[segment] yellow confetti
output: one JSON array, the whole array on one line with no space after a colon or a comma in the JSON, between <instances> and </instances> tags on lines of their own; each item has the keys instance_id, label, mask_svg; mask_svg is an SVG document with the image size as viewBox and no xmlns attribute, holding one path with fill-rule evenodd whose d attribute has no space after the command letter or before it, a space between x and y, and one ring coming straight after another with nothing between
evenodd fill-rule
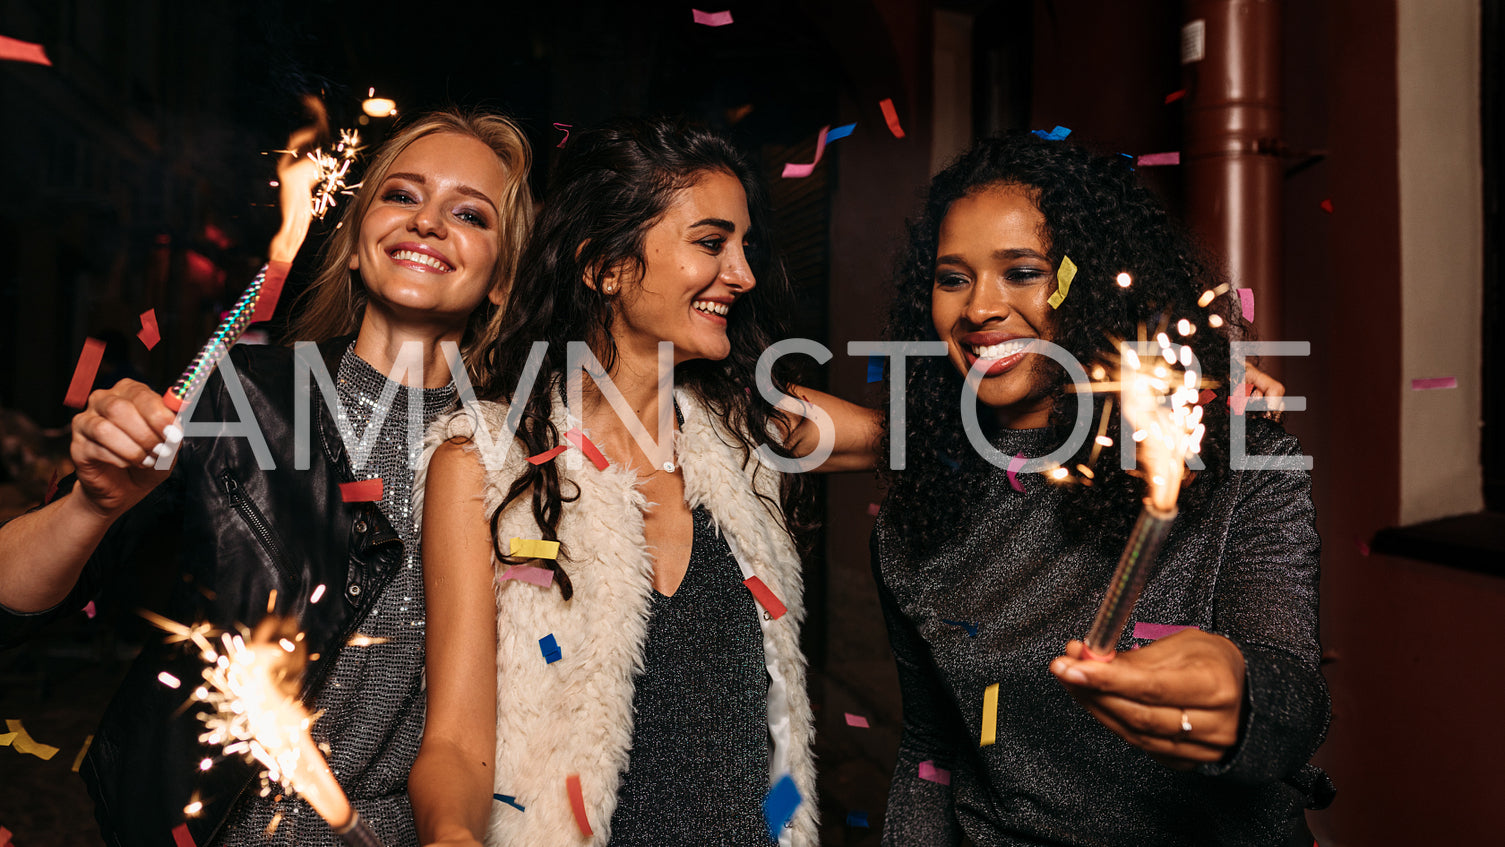
<instances>
[{"instance_id":1,"label":"yellow confetti","mask_svg":"<svg viewBox=\"0 0 1505 847\"><path fill-rule=\"evenodd\" d=\"M1058 290L1050 296L1047 301L1053 309L1059 308L1069 292L1071 283L1077 272L1077 267L1069 257L1063 256L1057 275L1058 281Z\"/></svg>"},{"instance_id":2,"label":"yellow confetti","mask_svg":"<svg viewBox=\"0 0 1505 847\"><path fill-rule=\"evenodd\" d=\"M10 746L18 734L14 732L7 733L0 733L0 746Z\"/></svg>"},{"instance_id":3,"label":"yellow confetti","mask_svg":"<svg viewBox=\"0 0 1505 847\"><path fill-rule=\"evenodd\" d=\"M19 753L33 755L40 759L49 760L59 751L58 747L40 743L34 740L25 729L20 720L6 720L7 727L14 736L10 745Z\"/></svg>"},{"instance_id":4,"label":"yellow confetti","mask_svg":"<svg viewBox=\"0 0 1505 847\"><path fill-rule=\"evenodd\" d=\"M999 683L994 683L987 687L984 697L980 746L989 746L996 742Z\"/></svg>"},{"instance_id":5,"label":"yellow confetti","mask_svg":"<svg viewBox=\"0 0 1505 847\"><path fill-rule=\"evenodd\" d=\"M510 555L515 557L519 556L523 557L543 559L557 559L560 544L556 541L548 541L513 537L510 542Z\"/></svg>"},{"instance_id":6,"label":"yellow confetti","mask_svg":"<svg viewBox=\"0 0 1505 847\"><path fill-rule=\"evenodd\" d=\"M85 740L72 765L71 770L76 773L79 772L82 762L89 748L92 743L93 735L88 735Z\"/></svg>"}]
</instances>

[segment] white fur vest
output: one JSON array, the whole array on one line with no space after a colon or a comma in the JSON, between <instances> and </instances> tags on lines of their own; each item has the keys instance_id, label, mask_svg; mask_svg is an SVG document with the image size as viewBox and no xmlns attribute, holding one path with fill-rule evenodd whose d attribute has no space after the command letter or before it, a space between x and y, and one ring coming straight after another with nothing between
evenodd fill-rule
<instances>
[{"instance_id":1,"label":"white fur vest","mask_svg":"<svg viewBox=\"0 0 1505 847\"><path fill-rule=\"evenodd\" d=\"M637 473L617 463L599 472L573 447L557 458L564 488L579 486L579 500L565 504L558 530L561 563L573 581L574 597L566 603L556 587L542 588L513 579L494 583L498 612L496 793L513 796L525 811L494 802L487 841L492 847L581 847L608 844L620 777L628 765L633 729L633 685L643 666L653 565L645 539L643 511L650 505L637 487ZM753 460L745 466L720 422L685 391L675 393L684 420L675 446L689 506L707 508L741 567L744 577L757 576L789 609L779 620L762 614L764 653L769 675L770 785L789 773L804 799L779 839L781 847L818 844L812 720L798 630L804 617L801 564L782 519L758 494L778 503L778 474ZM506 405L481 403L438 420L429 432L415 482L415 514L422 515L422 493L429 461L440 442L466 436L486 468L485 511L491 515L525 466L525 446L505 435ZM507 508L498 527L501 538L541 538L526 495ZM583 836L574 819L566 779L578 773L592 837ZM552 633L563 658L546 664L538 640ZM561 434L576 425L556 403L554 424Z\"/></svg>"}]
</instances>

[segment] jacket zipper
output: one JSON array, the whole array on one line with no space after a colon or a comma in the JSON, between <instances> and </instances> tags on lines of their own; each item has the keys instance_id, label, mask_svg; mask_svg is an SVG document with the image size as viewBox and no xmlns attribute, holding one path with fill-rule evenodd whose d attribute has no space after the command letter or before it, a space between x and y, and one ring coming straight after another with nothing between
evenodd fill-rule
<instances>
[{"instance_id":1,"label":"jacket zipper","mask_svg":"<svg viewBox=\"0 0 1505 847\"><path fill-rule=\"evenodd\" d=\"M233 506L251 528L271 560L274 567L283 579L285 589L292 589L299 583L289 567L280 547L262 514L242 489L240 484L231 471L221 473L221 480Z\"/></svg>"}]
</instances>

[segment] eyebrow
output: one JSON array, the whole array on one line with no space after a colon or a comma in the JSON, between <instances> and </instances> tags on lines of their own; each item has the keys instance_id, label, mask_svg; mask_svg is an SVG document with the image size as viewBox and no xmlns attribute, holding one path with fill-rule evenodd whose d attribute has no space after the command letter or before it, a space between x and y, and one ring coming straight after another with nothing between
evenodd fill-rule
<instances>
[{"instance_id":1,"label":"eyebrow","mask_svg":"<svg viewBox=\"0 0 1505 847\"><path fill-rule=\"evenodd\" d=\"M705 226L712 226L721 228L730 232L735 232L737 228L735 224L729 220L716 218L705 218L691 224L690 228Z\"/></svg>"},{"instance_id":2,"label":"eyebrow","mask_svg":"<svg viewBox=\"0 0 1505 847\"><path fill-rule=\"evenodd\" d=\"M456 188L457 192L483 201L492 207L497 212L497 206L484 192L464 184L460 184ZM400 179L418 183L425 186L427 182L423 175L409 172L396 172L387 174L386 180Z\"/></svg>"}]
</instances>

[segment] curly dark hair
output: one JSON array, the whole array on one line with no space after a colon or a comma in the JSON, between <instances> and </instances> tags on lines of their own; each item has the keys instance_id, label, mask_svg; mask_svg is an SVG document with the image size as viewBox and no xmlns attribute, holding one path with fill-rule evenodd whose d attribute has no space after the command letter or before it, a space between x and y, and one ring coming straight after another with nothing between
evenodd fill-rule
<instances>
[{"instance_id":1,"label":"curly dark hair","mask_svg":"<svg viewBox=\"0 0 1505 847\"><path fill-rule=\"evenodd\" d=\"M1078 268L1068 295L1051 316L1048 336L1088 369L1111 358L1119 339L1135 340L1147 326L1149 333L1184 318L1195 326L1194 334L1176 341L1190 345L1209 381L1229 373L1230 341L1247 330L1232 297L1217 296L1206 309L1197 302L1204 292L1224 284L1221 274L1134 175L1131 159L1120 155L1098 155L1072 143L1019 134L983 139L933 179L921 216L908 225L908 244L897 269L897 289L886 332L892 340L936 340L931 311L939 229L953 201L998 185L1023 187L1044 217L1050 262L1057 267L1067 255ZM913 551L932 546L954 535L967 519L968 499L955 496L956 491L975 490L996 468L969 446L960 415L963 379L947 357L920 357L909 362L905 388L908 431L926 433L926 445L909 450L907 469L885 471L902 533ZM1119 467L1117 445L1095 464L1093 478L1076 487L1069 501L1064 530L1097 539L1107 553L1122 545L1143 493L1141 481ZM1190 484L1181 497L1182 509L1195 509L1199 492L1228 471L1229 415L1226 386L1218 386L1216 398L1204 404L1203 485ZM1064 369L1036 355L1036 372L1049 384L1051 446L1065 444L1075 422L1077 400ZM1090 437L1065 468L1088 462L1093 442ZM1109 398L1096 394L1093 404L1094 424ZM1132 275L1130 288L1115 284L1121 271ZM1221 317L1221 326L1211 326L1210 316ZM983 414L984 427L998 425Z\"/></svg>"},{"instance_id":2,"label":"curly dark hair","mask_svg":"<svg viewBox=\"0 0 1505 847\"><path fill-rule=\"evenodd\" d=\"M775 473L759 463L755 451L763 443L781 457L790 453L768 437L778 411L757 392L753 376L759 356L773 340L788 334L784 323L795 302L792 285L770 242L770 217L765 191L752 164L728 141L704 128L672 118L623 119L575 137L561 159L535 230L520 260L516 281L509 293L498 341L483 357L476 389L479 399L511 403L536 340L548 342L542 368L527 395L516 435L532 456L561 444L561 435L551 421L552 392L558 391L567 365L566 343L585 340L608 374L613 371L617 350L612 334L614 299L584 280L600 281L611 269L625 269L624 280L635 285L645 268L644 245L647 232L663 217L680 193L711 173L735 176L745 191L751 225L747 258L758 285L742 296L727 318L731 353L721 361L695 360L677 365L673 378L719 417L756 473ZM491 518L493 546L500 561L518 563L501 546L497 533L501 512L516 499L531 492L533 514L546 540L556 540L563 505L579 495L564 492L555 462L526 467ZM772 516L801 540L810 526L811 501L799 474L782 474L780 502L766 502ZM565 600L573 594L571 581L557 561L538 562L554 571ZM775 371L775 386L789 394L786 372Z\"/></svg>"}]
</instances>

